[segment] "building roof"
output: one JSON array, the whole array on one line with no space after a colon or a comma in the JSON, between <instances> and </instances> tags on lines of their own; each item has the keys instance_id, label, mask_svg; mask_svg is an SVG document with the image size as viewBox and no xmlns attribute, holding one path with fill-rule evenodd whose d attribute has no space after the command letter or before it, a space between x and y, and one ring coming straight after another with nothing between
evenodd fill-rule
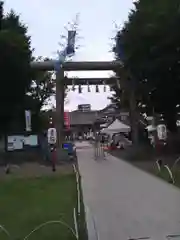
<instances>
[{"instance_id":1,"label":"building roof","mask_svg":"<svg viewBox=\"0 0 180 240\"><path fill-rule=\"evenodd\" d=\"M69 111L70 124L73 125L92 125L95 123L100 124L104 123L108 121L110 125L113 119L112 118L114 115L117 118L124 114L128 113L127 111L121 110L120 111L115 108L114 104L111 104L109 105L103 109L99 110L91 110L86 112L80 111L82 110L77 110L70 112ZM50 116L54 116L55 114L55 112L53 111L49 111L45 114L47 114ZM125 121L126 122L122 121L127 124L127 122ZM105 117L108 116L108 119ZM121 121L123 120L121 119L120 119Z\"/></svg>"},{"instance_id":2,"label":"building roof","mask_svg":"<svg viewBox=\"0 0 180 240\"><path fill-rule=\"evenodd\" d=\"M97 123L102 123L107 122L102 118L105 116L115 116L116 114L116 117L123 115L124 113L128 113L129 112L122 109L121 111L117 110L116 106L113 104L109 104L108 106L103 109L99 110L100 111L95 111L91 110L91 111L84 112L77 110L70 112L69 113L71 125L91 125L96 122ZM125 123L127 124L126 120ZM109 121L112 122L112 120ZM127 115L129 114L124 114ZM122 119L121 120L122 122Z\"/></svg>"},{"instance_id":3,"label":"building roof","mask_svg":"<svg viewBox=\"0 0 180 240\"><path fill-rule=\"evenodd\" d=\"M70 120L70 124L73 125L91 125L96 121L97 117L97 111L82 112L80 111L71 111L73 112L69 112Z\"/></svg>"}]
</instances>

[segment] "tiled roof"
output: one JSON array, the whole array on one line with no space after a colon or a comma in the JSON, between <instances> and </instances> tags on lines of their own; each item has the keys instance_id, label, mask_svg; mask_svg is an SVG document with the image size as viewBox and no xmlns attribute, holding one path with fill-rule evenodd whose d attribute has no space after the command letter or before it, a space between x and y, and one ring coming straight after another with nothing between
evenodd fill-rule
<instances>
[{"instance_id":1,"label":"tiled roof","mask_svg":"<svg viewBox=\"0 0 180 240\"><path fill-rule=\"evenodd\" d=\"M92 124L96 121L97 117L97 111L84 112L78 111L73 111L69 113L70 119L71 126L72 125L79 125L77 124L83 125L87 125Z\"/></svg>"},{"instance_id":2,"label":"tiled roof","mask_svg":"<svg viewBox=\"0 0 180 240\"><path fill-rule=\"evenodd\" d=\"M86 112L84 112L77 110L70 112L69 111L70 123L72 125L91 125L96 122L97 123L101 124L105 122L106 121L102 118L108 115L109 116L115 116L120 119L121 112L122 113L128 113L128 112L123 110L119 111L113 111L111 110L115 107L114 106L112 103L105 108L101 110L97 111L93 111L93 110ZM50 116L55 115L55 112L48 111L47 114ZM130 122L125 121L124 122L121 118L121 121L127 124ZM111 118L109 119L111 123Z\"/></svg>"}]
</instances>

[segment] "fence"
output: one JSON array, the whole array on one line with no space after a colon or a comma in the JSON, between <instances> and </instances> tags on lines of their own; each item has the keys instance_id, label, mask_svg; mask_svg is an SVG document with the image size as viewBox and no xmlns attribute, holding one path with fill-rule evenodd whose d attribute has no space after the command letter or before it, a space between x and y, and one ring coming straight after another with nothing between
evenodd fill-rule
<instances>
[{"instance_id":1,"label":"fence","mask_svg":"<svg viewBox=\"0 0 180 240\"><path fill-rule=\"evenodd\" d=\"M95 141L94 144L94 159L96 160L101 159L105 159L105 153L104 149L105 145L98 141Z\"/></svg>"},{"instance_id":2,"label":"fence","mask_svg":"<svg viewBox=\"0 0 180 240\"><path fill-rule=\"evenodd\" d=\"M162 160L158 159L156 162L156 166L158 171L158 175L163 178L165 178L166 181L167 179L170 183L175 184L176 178L176 169L178 164L180 160L180 157L178 157L174 162L171 168L168 164L164 164Z\"/></svg>"},{"instance_id":3,"label":"fence","mask_svg":"<svg viewBox=\"0 0 180 240\"><path fill-rule=\"evenodd\" d=\"M84 215L86 214L87 225L91 225L90 229L91 228L90 232L91 238L89 239L99 240L98 229L97 231L96 222L94 216L90 214L90 209L86 205L84 210L81 206L81 200L82 202L81 195L81 178L77 169L75 165L73 165L75 174L76 174L76 178L77 192L77 211L74 211L77 215L74 214L74 224L76 229L76 233L77 239L79 239L81 230L81 221L82 215ZM86 228L87 231L87 226L85 226ZM90 220L89 218L90 215ZM82 239L84 240L84 238ZM84 220L85 222L85 219Z\"/></svg>"}]
</instances>

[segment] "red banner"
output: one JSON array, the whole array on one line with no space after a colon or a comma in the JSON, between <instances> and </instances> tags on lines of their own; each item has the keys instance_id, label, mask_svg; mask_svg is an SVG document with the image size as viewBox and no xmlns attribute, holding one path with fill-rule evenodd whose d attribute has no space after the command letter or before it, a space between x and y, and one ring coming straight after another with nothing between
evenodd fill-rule
<instances>
[{"instance_id":1,"label":"red banner","mask_svg":"<svg viewBox=\"0 0 180 240\"><path fill-rule=\"evenodd\" d=\"M66 129L70 129L70 117L69 112L64 112L64 123L66 127Z\"/></svg>"}]
</instances>

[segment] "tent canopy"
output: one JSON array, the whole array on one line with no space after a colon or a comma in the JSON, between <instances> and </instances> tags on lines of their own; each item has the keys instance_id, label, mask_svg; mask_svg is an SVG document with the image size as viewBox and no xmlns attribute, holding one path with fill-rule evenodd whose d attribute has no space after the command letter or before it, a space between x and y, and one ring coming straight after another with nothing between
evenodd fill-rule
<instances>
[{"instance_id":1,"label":"tent canopy","mask_svg":"<svg viewBox=\"0 0 180 240\"><path fill-rule=\"evenodd\" d=\"M106 128L105 128L100 132L108 134L123 133L127 133L131 131L131 130L130 126L127 125L123 123L117 119L115 121Z\"/></svg>"},{"instance_id":2,"label":"tent canopy","mask_svg":"<svg viewBox=\"0 0 180 240\"><path fill-rule=\"evenodd\" d=\"M100 127L102 128L106 128L107 127L107 123L103 123L105 124L101 124Z\"/></svg>"}]
</instances>

